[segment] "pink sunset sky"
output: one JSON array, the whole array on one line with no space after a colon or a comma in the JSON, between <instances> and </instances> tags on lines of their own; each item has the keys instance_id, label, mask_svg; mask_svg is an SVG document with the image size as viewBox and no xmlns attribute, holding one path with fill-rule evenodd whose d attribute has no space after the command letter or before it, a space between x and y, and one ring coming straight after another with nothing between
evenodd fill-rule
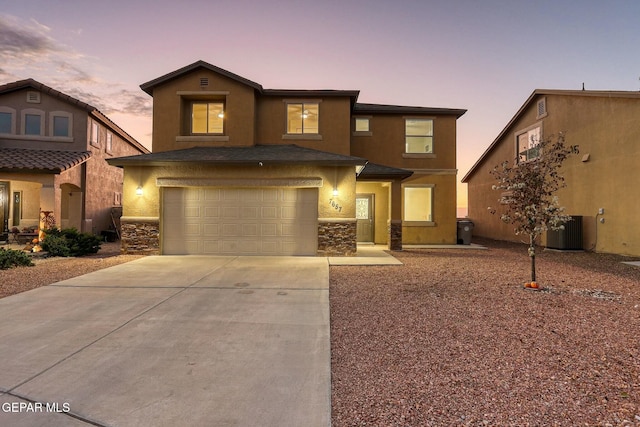
<instances>
[{"instance_id":1,"label":"pink sunset sky","mask_svg":"<svg viewBox=\"0 0 640 427\"><path fill-rule=\"evenodd\" d=\"M359 102L468 109L458 122L458 177L459 181L535 89L581 89L620 90L640 91L640 1L522 1L474 0L418 1L408 0L224 1L77 1L23 0L6 3L0 10L0 84L30 77L95 106L142 143L150 147L152 100L138 85L201 59L272 89L337 89L360 90ZM466 212L466 185L458 184L459 215Z\"/></svg>"}]
</instances>

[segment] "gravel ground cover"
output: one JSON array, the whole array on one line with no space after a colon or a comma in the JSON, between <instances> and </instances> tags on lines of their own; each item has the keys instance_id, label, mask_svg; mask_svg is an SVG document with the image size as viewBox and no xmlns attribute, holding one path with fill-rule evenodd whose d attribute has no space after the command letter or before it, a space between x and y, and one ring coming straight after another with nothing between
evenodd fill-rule
<instances>
[{"instance_id":1,"label":"gravel ground cover","mask_svg":"<svg viewBox=\"0 0 640 427\"><path fill-rule=\"evenodd\" d=\"M29 290L98 270L131 261L141 257L137 255L120 255L120 242L113 243L103 243L98 253L78 258L66 258L56 257L46 258L36 255L33 259L35 266L29 267L18 267L0 271L0 298ZM15 250L21 248L17 244L10 247Z\"/></svg>"},{"instance_id":2,"label":"gravel ground cover","mask_svg":"<svg viewBox=\"0 0 640 427\"><path fill-rule=\"evenodd\" d=\"M332 365L332 426L640 426L640 268L621 264L625 257L588 253L542 252L537 258L540 291L521 287L529 278L529 262L525 246L501 242L476 240L489 250L408 250L392 253L405 264L401 266L331 266L330 288ZM78 258L35 258L36 266L0 270L0 297L17 293L139 258L132 255L119 255L119 243L107 244L95 255Z\"/></svg>"},{"instance_id":3,"label":"gravel ground cover","mask_svg":"<svg viewBox=\"0 0 640 427\"><path fill-rule=\"evenodd\" d=\"M332 426L640 426L640 268L622 264L624 257L589 253L563 253L546 251L537 256L539 290L524 289L523 285L530 277L530 266L525 245L479 240L490 250L408 250L392 254L403 262L404 266L336 266L331 268Z\"/></svg>"}]
</instances>

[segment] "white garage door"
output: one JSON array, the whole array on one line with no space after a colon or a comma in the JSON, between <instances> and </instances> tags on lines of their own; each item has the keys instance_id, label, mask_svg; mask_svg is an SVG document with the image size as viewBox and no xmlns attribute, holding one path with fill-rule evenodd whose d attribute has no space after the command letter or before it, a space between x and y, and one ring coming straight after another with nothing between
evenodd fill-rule
<instances>
[{"instance_id":1,"label":"white garage door","mask_svg":"<svg viewBox=\"0 0 640 427\"><path fill-rule=\"evenodd\" d=\"M163 192L163 207L162 250L164 254L256 255L315 255L317 248L317 189L283 188L228 188L187 187L183 188L165 188Z\"/></svg>"}]
</instances>

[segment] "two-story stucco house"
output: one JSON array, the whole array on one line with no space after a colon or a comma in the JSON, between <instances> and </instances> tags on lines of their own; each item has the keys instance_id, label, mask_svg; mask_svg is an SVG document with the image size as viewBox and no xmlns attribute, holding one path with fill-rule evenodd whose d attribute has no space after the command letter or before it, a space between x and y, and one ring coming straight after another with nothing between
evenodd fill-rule
<instances>
[{"instance_id":1,"label":"two-story stucco house","mask_svg":"<svg viewBox=\"0 0 640 427\"><path fill-rule=\"evenodd\" d=\"M124 167L123 252L174 254L348 255L356 252L358 242L386 244L392 249L401 249L403 244L456 243L456 121L466 110L365 104L357 103L359 91L337 90L287 90L265 89L259 84L205 62L199 61L141 85L142 89L153 97L153 153L110 159L109 164Z\"/></svg>"},{"instance_id":2,"label":"two-story stucco house","mask_svg":"<svg viewBox=\"0 0 640 427\"><path fill-rule=\"evenodd\" d=\"M627 255L640 256L640 228L637 223L640 201L637 188L640 178L640 93L621 91L557 90L535 90L502 131L461 181L468 184L469 216L475 224L474 234L501 240L520 240L513 232L513 227L502 222L499 214L492 215L487 208L497 208L498 192L490 188L495 182L488 171L505 160L517 162L524 161L538 153L535 147L537 141L564 134L566 144L576 152L566 160L561 170L568 186L558 192L559 203L566 208L566 213L575 217L575 221L567 225L566 230L574 230L579 240L574 248ZM547 236L543 236L542 245L550 246ZM574 239L567 236L567 242Z\"/></svg>"},{"instance_id":3,"label":"two-story stucco house","mask_svg":"<svg viewBox=\"0 0 640 427\"><path fill-rule=\"evenodd\" d=\"M8 232L14 229L37 228L41 229L55 225L64 228L75 228L80 231L97 233L113 228L112 208L121 206L123 177L123 170L108 164L106 158L146 153L150 152L94 107L31 79L0 85L0 220L2 240L6 240Z\"/></svg>"}]
</instances>

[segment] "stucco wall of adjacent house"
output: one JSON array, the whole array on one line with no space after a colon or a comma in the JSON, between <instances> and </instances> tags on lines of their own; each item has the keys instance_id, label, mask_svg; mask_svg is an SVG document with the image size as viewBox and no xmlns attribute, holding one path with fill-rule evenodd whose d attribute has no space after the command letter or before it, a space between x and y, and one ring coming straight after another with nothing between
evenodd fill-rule
<instances>
[{"instance_id":1,"label":"stucco wall of adjacent house","mask_svg":"<svg viewBox=\"0 0 640 427\"><path fill-rule=\"evenodd\" d=\"M311 95L307 97L263 96L258 99L257 112L256 143L261 144L293 144L303 147L346 155L350 155L350 98L346 96L342 97L327 97L321 98ZM291 135L286 135L287 123L287 101L304 102L319 102L319 134Z\"/></svg>"},{"instance_id":2,"label":"stucco wall of adjacent house","mask_svg":"<svg viewBox=\"0 0 640 427\"><path fill-rule=\"evenodd\" d=\"M640 256L640 229L636 222L640 206L640 198L635 197L637 184L640 180L640 143L640 126L637 119L640 115L640 98L588 96L588 92L583 96L547 95L546 100L548 115L540 120L536 119L535 102L513 125L468 181L469 207L469 217L475 222L474 235L506 240L520 241L521 237L513 235L512 226L500 222L500 207L496 201L500 195L490 187L494 182L488 171L503 160L515 158L515 132L538 122L543 123L543 137L555 136L564 131L566 145L575 146L578 151L565 162L562 171L568 186L558 192L559 203L566 208L566 214L583 216L583 248L603 252ZM494 216L487 211L488 206L497 207L497 212ZM598 215L598 208L604 208L604 215Z\"/></svg>"},{"instance_id":3,"label":"stucco wall of adjacent house","mask_svg":"<svg viewBox=\"0 0 640 427\"><path fill-rule=\"evenodd\" d=\"M101 124L99 134L98 145L89 144L89 149L92 153L91 157L86 163L85 219L81 227L83 231L99 234L104 230L108 230L114 228L111 215L112 207L121 207L121 197L123 190L123 180L124 174L123 169L109 165L105 159L140 154L139 150L127 142L116 133L110 131ZM108 131L112 136L111 150L107 149L106 141ZM73 169L80 170L80 166Z\"/></svg>"},{"instance_id":4,"label":"stucco wall of adjacent house","mask_svg":"<svg viewBox=\"0 0 640 427\"><path fill-rule=\"evenodd\" d=\"M87 111L55 97L50 96L45 93L40 93L40 103L27 103L27 92L39 92L32 88L19 90L2 95L0 105L8 106L16 110L16 135L0 135L2 147L73 151L86 151ZM72 138L52 138L50 132L50 112L65 112L73 115L72 132ZM21 112L28 109L40 110L44 115L44 121L43 136L24 135Z\"/></svg>"},{"instance_id":5,"label":"stucco wall of adjacent house","mask_svg":"<svg viewBox=\"0 0 640 427\"><path fill-rule=\"evenodd\" d=\"M255 130L255 98L254 89L234 80L205 69L198 70L178 77L154 88L153 95L154 112L153 117L153 152L158 152L188 148L196 146L246 146L254 144ZM188 101L193 99L200 100L221 99L225 100L224 136L228 136L228 140L223 140L219 138L197 137L193 139L185 138L177 141L176 137L189 136L189 115L184 112L189 110ZM209 84L205 87L200 86L201 78L208 78Z\"/></svg>"}]
</instances>

